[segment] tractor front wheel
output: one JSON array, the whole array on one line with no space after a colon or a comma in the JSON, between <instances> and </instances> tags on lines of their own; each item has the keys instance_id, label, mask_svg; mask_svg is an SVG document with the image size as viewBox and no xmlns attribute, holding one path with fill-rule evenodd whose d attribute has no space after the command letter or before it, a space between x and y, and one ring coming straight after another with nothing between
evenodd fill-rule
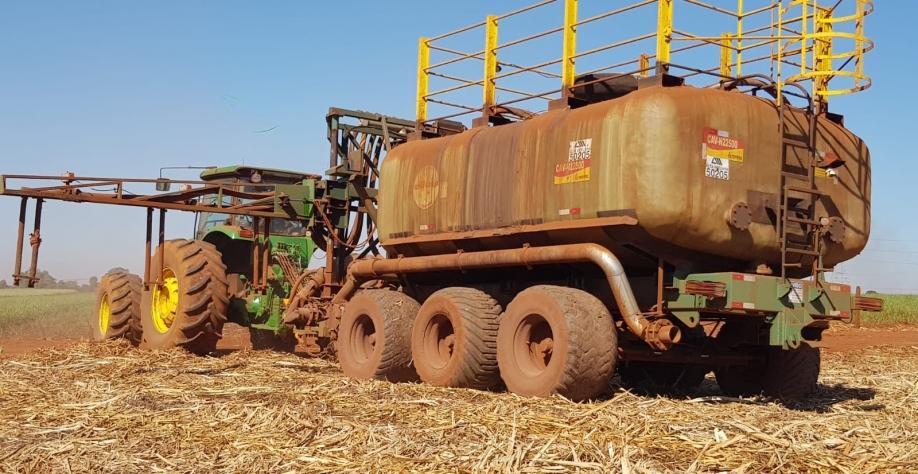
<instances>
[{"instance_id":1,"label":"tractor front wheel","mask_svg":"<svg viewBox=\"0 0 918 474\"><path fill-rule=\"evenodd\" d=\"M98 285L95 310L90 319L94 340L99 340L125 338L135 345L139 344L141 335L140 316L142 289L142 282L139 276L124 272L116 272L104 275Z\"/></svg>"},{"instance_id":2,"label":"tractor front wheel","mask_svg":"<svg viewBox=\"0 0 918 474\"><path fill-rule=\"evenodd\" d=\"M222 327L226 319L227 303L227 286L226 271L219 258L219 252L207 242L180 239L168 241L158 248L151 262L151 282L149 291L145 292L141 315L143 333L141 346L152 349L162 349L174 347L181 347L193 353L204 354L212 352L222 334Z\"/></svg>"}]
</instances>

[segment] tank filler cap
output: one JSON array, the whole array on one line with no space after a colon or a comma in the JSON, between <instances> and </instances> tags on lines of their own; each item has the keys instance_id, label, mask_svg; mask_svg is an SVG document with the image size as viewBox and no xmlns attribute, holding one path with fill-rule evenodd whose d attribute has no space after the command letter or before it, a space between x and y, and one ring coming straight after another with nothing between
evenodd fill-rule
<instances>
[{"instance_id":1,"label":"tank filler cap","mask_svg":"<svg viewBox=\"0 0 918 474\"><path fill-rule=\"evenodd\" d=\"M752 223L752 212L748 205L744 202L737 202L732 207L727 216L727 223L739 231L746 231Z\"/></svg>"},{"instance_id":2,"label":"tank filler cap","mask_svg":"<svg viewBox=\"0 0 918 474\"><path fill-rule=\"evenodd\" d=\"M844 242L846 231L846 227L844 222L840 217L834 216L827 218L823 217L821 220L825 234L832 243L839 244Z\"/></svg>"}]
</instances>

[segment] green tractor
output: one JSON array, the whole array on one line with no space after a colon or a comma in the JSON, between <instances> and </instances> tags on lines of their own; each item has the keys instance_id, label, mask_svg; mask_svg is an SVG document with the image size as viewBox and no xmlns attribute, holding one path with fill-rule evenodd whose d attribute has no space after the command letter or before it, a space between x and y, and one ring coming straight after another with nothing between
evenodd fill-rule
<instances>
[{"instance_id":1,"label":"green tractor","mask_svg":"<svg viewBox=\"0 0 918 474\"><path fill-rule=\"evenodd\" d=\"M293 351L299 340L310 354L318 354L334 340L335 328L326 326L327 307L343 283L351 259L379 253L375 227L378 167L388 150L406 140L416 123L382 115L332 108L326 118L331 152L326 176L245 165L205 169L197 182L165 179L82 178L71 173L62 176L0 175L0 195L19 196L21 203L14 283L24 280L35 286L43 201L55 200L141 207L147 208L145 265L142 276L119 271L105 275L100 282L92 325L96 339L126 338L138 346L154 349L180 347L202 355L214 351L227 321L249 328L253 348ZM165 213L176 210L195 213L196 221L193 239L164 240ZM21 269L27 205L29 199L35 199L35 226L28 240L32 247L32 263L27 273ZM159 210L158 243L154 242L153 215ZM310 264L318 248L325 256L312 270ZM135 189L155 185L156 193L142 194ZM59 181L53 186L36 182Z\"/></svg>"},{"instance_id":2,"label":"green tractor","mask_svg":"<svg viewBox=\"0 0 918 474\"><path fill-rule=\"evenodd\" d=\"M256 349L277 349L291 352L297 343L292 332L283 322L283 312L290 297L295 279L307 269L316 248L306 223L296 220L271 220L265 245L265 233L256 236L255 222L251 216L237 215L210 212L199 214L195 239L214 246L226 270L226 278L230 299L226 314L229 321L249 327L252 346ZM243 182L252 180L267 184L301 185L306 195L305 214L312 214L315 183L321 180L318 176L288 171L240 166L233 166L205 171L200 175L203 181ZM254 251L259 247L262 243L270 256L264 286L254 279L252 274Z\"/></svg>"},{"instance_id":3,"label":"green tractor","mask_svg":"<svg viewBox=\"0 0 918 474\"><path fill-rule=\"evenodd\" d=\"M283 313L295 280L306 270L316 247L308 227L308 220L262 219L253 216L210 211L198 213L194 239L167 240L160 245L152 257L148 291L143 291L142 277L120 273L106 275L99 286L97 301L97 338L124 336L148 348L183 347L196 354L214 351L226 321L249 327L253 348L293 351L297 341L289 327L283 324ZM259 193L267 185L281 185L286 193L298 195L303 216L312 215L316 184L322 177L304 173L247 166L232 166L205 170L201 175L202 182L232 185L242 193ZM222 206L231 208L252 202L240 196L223 196Z\"/></svg>"}]
</instances>

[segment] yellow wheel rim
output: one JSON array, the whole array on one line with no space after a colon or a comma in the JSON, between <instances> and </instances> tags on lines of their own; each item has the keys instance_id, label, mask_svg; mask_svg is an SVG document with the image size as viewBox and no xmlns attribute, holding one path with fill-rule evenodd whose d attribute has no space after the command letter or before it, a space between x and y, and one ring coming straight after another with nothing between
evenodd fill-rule
<instances>
[{"instance_id":1,"label":"yellow wheel rim","mask_svg":"<svg viewBox=\"0 0 918 474\"><path fill-rule=\"evenodd\" d=\"M151 312L153 324L156 330L161 333L165 333L169 331L175 319L179 298L178 281L174 273L171 269L165 268L161 276L162 283L154 286L152 293L152 305Z\"/></svg>"},{"instance_id":2,"label":"yellow wheel rim","mask_svg":"<svg viewBox=\"0 0 918 474\"><path fill-rule=\"evenodd\" d=\"M103 337L107 335L110 320L111 312L108 293L104 293L99 307L98 318L99 332Z\"/></svg>"}]
</instances>

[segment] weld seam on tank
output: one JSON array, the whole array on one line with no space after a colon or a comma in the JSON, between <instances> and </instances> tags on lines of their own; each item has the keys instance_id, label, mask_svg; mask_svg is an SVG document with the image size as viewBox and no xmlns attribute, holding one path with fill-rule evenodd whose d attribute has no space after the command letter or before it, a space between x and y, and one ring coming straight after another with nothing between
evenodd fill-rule
<instances>
[{"instance_id":1,"label":"weld seam on tank","mask_svg":"<svg viewBox=\"0 0 918 474\"><path fill-rule=\"evenodd\" d=\"M550 246L475 252L459 252L455 254L414 257L401 257L393 259L374 259L355 261L349 268L346 281L331 303L344 303L356 290L360 282L376 277L380 274L397 274L498 267L590 262L598 266L604 273L624 322L630 331L656 349L664 351L681 340L681 331L666 319L649 320L640 310L620 260L609 249L593 243Z\"/></svg>"}]
</instances>

